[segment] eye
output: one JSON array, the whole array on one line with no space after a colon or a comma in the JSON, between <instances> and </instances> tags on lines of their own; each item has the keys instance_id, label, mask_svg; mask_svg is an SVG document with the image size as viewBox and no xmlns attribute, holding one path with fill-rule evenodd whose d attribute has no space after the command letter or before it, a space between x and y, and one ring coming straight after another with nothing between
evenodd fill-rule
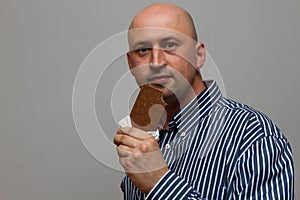
<instances>
[{"instance_id":1,"label":"eye","mask_svg":"<svg viewBox=\"0 0 300 200\"><path fill-rule=\"evenodd\" d=\"M178 45L174 42L169 42L165 44L165 48L163 48L167 51L174 51L177 47Z\"/></svg>"},{"instance_id":2,"label":"eye","mask_svg":"<svg viewBox=\"0 0 300 200\"><path fill-rule=\"evenodd\" d=\"M147 47L143 47L136 49L136 52L141 55L144 55L151 51L151 48Z\"/></svg>"}]
</instances>

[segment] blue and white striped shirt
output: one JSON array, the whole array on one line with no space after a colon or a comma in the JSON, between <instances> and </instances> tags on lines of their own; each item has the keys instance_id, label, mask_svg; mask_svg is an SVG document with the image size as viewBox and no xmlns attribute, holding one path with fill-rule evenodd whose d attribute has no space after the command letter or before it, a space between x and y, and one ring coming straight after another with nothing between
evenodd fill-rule
<instances>
[{"instance_id":1,"label":"blue and white striped shirt","mask_svg":"<svg viewBox=\"0 0 300 200\"><path fill-rule=\"evenodd\" d=\"M287 140L273 122L263 114L243 104L234 102L223 97L215 81L207 81L208 88L202 92L177 113L170 122L168 131L160 135L159 146L170 169L147 195L140 192L132 183L128 177L124 178L121 185L125 200L151 199L155 200L200 199L288 199L294 199L294 179L293 162L291 148Z\"/></svg>"}]
</instances>

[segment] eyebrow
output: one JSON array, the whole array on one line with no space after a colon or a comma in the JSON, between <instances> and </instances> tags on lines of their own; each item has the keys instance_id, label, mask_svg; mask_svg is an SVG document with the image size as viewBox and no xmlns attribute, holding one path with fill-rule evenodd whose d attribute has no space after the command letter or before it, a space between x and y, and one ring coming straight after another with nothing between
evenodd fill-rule
<instances>
[{"instance_id":1,"label":"eyebrow","mask_svg":"<svg viewBox=\"0 0 300 200\"><path fill-rule=\"evenodd\" d=\"M134 43L133 47L136 48L138 46L151 45L151 42L145 41L136 41L138 42Z\"/></svg>"},{"instance_id":2,"label":"eyebrow","mask_svg":"<svg viewBox=\"0 0 300 200\"><path fill-rule=\"evenodd\" d=\"M178 37L174 36L169 36L161 39L159 39L159 42L165 42L171 40L176 40L177 42L181 42L181 41ZM133 46L134 47L144 45L149 45L153 44L149 41L139 40L141 41L136 41Z\"/></svg>"},{"instance_id":3,"label":"eyebrow","mask_svg":"<svg viewBox=\"0 0 300 200\"><path fill-rule=\"evenodd\" d=\"M170 40L174 40L178 42L182 42L181 41L178 37L172 36L171 36L158 40L161 42L166 42Z\"/></svg>"}]
</instances>

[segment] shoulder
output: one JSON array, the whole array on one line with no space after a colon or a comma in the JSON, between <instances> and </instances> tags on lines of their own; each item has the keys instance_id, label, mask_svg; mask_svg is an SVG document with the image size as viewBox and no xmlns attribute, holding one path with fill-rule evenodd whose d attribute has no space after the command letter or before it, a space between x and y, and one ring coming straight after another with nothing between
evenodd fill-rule
<instances>
[{"instance_id":1,"label":"shoulder","mask_svg":"<svg viewBox=\"0 0 300 200\"><path fill-rule=\"evenodd\" d=\"M241 134L243 146L245 147L265 138L270 137L276 140L281 140L286 141L285 137L281 131L277 126L268 116L261 112L245 104L234 101L226 98L222 98L219 102L220 109L224 109L231 115L244 121L244 127Z\"/></svg>"},{"instance_id":2,"label":"shoulder","mask_svg":"<svg viewBox=\"0 0 300 200\"><path fill-rule=\"evenodd\" d=\"M254 108L242 103L239 103L235 101L228 99L223 98L223 102L227 102L223 105L225 105L233 112L243 112L248 114L248 125L252 125L255 124L259 126L265 134L265 136L273 136L279 138L284 138L284 136L280 130L274 122L265 114L260 111L259 111Z\"/></svg>"}]
</instances>

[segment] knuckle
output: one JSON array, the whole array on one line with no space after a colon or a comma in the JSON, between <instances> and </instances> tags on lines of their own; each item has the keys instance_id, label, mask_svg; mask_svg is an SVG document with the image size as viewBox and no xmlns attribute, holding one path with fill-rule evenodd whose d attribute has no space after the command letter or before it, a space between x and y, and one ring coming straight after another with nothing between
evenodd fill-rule
<instances>
[{"instance_id":1,"label":"knuckle","mask_svg":"<svg viewBox=\"0 0 300 200\"><path fill-rule=\"evenodd\" d=\"M141 153L139 152L133 152L132 154L132 158L135 160L139 160L141 156Z\"/></svg>"},{"instance_id":2,"label":"knuckle","mask_svg":"<svg viewBox=\"0 0 300 200\"><path fill-rule=\"evenodd\" d=\"M121 145L117 147L117 151L121 153L124 151Z\"/></svg>"},{"instance_id":3,"label":"knuckle","mask_svg":"<svg viewBox=\"0 0 300 200\"><path fill-rule=\"evenodd\" d=\"M139 146L140 151L143 153L145 153L149 151L149 146L145 143L140 143Z\"/></svg>"},{"instance_id":4,"label":"knuckle","mask_svg":"<svg viewBox=\"0 0 300 200\"><path fill-rule=\"evenodd\" d=\"M152 146L156 146L157 145L157 141L152 137L150 137L148 142L150 142L148 143Z\"/></svg>"},{"instance_id":5,"label":"knuckle","mask_svg":"<svg viewBox=\"0 0 300 200\"><path fill-rule=\"evenodd\" d=\"M113 139L114 143L114 144L118 145L119 143L119 138L118 140L119 136L117 135L115 135Z\"/></svg>"},{"instance_id":6,"label":"knuckle","mask_svg":"<svg viewBox=\"0 0 300 200\"><path fill-rule=\"evenodd\" d=\"M120 135L119 138L119 143L122 144L123 144L124 140L126 140L126 136L124 135Z\"/></svg>"}]
</instances>

